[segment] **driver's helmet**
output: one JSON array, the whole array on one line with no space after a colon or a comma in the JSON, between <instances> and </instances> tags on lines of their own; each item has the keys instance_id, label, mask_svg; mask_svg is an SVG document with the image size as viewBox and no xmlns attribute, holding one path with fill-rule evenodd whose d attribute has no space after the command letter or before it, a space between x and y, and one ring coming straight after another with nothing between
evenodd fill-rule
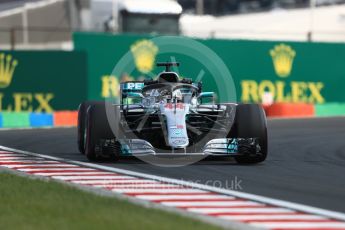
<instances>
[{"instance_id":1,"label":"driver's helmet","mask_svg":"<svg viewBox=\"0 0 345 230\"><path fill-rule=\"evenodd\" d=\"M182 102L183 100L183 95L180 89L176 89L178 90L174 90L172 93L172 98L176 99L178 102Z\"/></svg>"}]
</instances>

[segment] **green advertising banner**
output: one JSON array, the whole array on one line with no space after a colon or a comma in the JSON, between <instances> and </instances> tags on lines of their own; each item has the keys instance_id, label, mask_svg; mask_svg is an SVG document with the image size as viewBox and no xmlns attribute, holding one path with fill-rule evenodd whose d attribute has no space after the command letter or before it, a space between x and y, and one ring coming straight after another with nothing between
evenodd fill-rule
<instances>
[{"instance_id":1,"label":"green advertising banner","mask_svg":"<svg viewBox=\"0 0 345 230\"><path fill-rule=\"evenodd\" d=\"M228 78L229 83L232 76L237 96L235 100L245 102L261 102L264 96L268 94L277 102L291 102L296 103L301 102L321 104L327 102L345 102L345 95L343 91L345 84L345 44L290 42L223 40L210 39L204 40L194 40L209 48L224 62L231 74ZM88 98L93 99L99 99L118 96L118 86L120 81L153 77L163 69L155 67L154 63L160 61L179 61L181 65L178 70L181 76L202 80L205 91L220 91L218 78L225 77L214 73L211 68L205 68L207 61L198 57L205 53L194 51L189 53L177 48L168 53L164 47L164 42L157 42L157 37L129 35L116 35L93 33L76 33L74 36L75 50L86 50L88 54L88 75L89 79ZM122 74L112 70L120 65L124 65ZM210 56L209 62L215 61Z\"/></svg>"},{"instance_id":2,"label":"green advertising banner","mask_svg":"<svg viewBox=\"0 0 345 230\"><path fill-rule=\"evenodd\" d=\"M51 112L57 110L76 110L80 102L86 99L87 95L87 81L86 56L85 52L39 51L0 51L0 112Z\"/></svg>"}]
</instances>

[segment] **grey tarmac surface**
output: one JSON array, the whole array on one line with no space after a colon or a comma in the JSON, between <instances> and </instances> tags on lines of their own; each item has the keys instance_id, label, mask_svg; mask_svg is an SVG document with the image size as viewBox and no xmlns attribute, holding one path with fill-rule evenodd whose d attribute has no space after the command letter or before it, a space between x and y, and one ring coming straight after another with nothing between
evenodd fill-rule
<instances>
[{"instance_id":1,"label":"grey tarmac surface","mask_svg":"<svg viewBox=\"0 0 345 230\"><path fill-rule=\"evenodd\" d=\"M345 212L345 117L336 117L332 118L295 119L285 120L268 120L269 136L269 156L265 162L257 165L239 165L231 160L207 159L194 164L182 167L162 167L154 166L136 159L123 159L115 163L100 163L109 166L172 178L201 183L218 187L234 188L240 191L313 206L334 211ZM0 145L28 151L80 161L87 161L85 157L78 152L76 142L76 128L57 128L53 129L0 130Z\"/></svg>"}]
</instances>

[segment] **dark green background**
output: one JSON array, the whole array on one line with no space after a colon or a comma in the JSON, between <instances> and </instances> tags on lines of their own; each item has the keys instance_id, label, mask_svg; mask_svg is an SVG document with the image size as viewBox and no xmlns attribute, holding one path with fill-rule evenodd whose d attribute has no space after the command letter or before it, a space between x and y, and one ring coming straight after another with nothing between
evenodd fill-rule
<instances>
[{"instance_id":1,"label":"dark green background","mask_svg":"<svg viewBox=\"0 0 345 230\"><path fill-rule=\"evenodd\" d=\"M76 110L79 103L87 99L103 99L101 95L101 78L105 75L111 75L114 68L118 62L130 49L131 45L140 40L154 38L150 36L126 35L116 35L93 33L75 33L74 38L76 51L71 52L55 51L0 51L0 53L11 54L18 62L11 84L6 88L0 89L1 93L5 95L2 102L2 106L5 110L9 104L13 104L13 93L28 93L32 94L39 93L53 93L54 97L50 103L54 110ZM242 97L241 81L253 80L257 83L267 79L273 83L280 81L286 84L286 94L290 91L289 82L323 82L322 95L326 102L345 102L345 93L343 93L345 86L345 44L322 43L286 42L281 41L273 42L264 41L218 40L212 39L206 40L198 39L197 41L212 49L223 61L229 69L234 80L238 102ZM172 52L167 54L158 53L155 61L170 61L173 55L182 65L177 69L181 76L195 79L201 70L205 71L203 79L204 91L215 91L219 93L215 79L221 76L215 76L205 67L208 63L201 63L199 58L192 55L182 55L177 52ZM286 78L278 77L273 67L272 59L269 50L282 43L290 46L295 50L296 54L291 74ZM137 78L144 75L135 69L134 59L131 64L127 73L133 77ZM157 74L163 69L154 67L152 74ZM33 109L37 109L38 103L33 99ZM307 91L305 96L309 96Z\"/></svg>"},{"instance_id":2,"label":"dark green background","mask_svg":"<svg viewBox=\"0 0 345 230\"><path fill-rule=\"evenodd\" d=\"M322 95L325 99L325 102L345 102L345 95L343 91L345 87L345 44L325 43L290 42L280 41L256 41L236 40L196 39L200 42L210 48L224 61L231 73L235 83L238 101L240 101L242 96L241 81L246 80L254 80L257 82L264 80L268 80L272 82L282 81L287 85L286 92L290 91L289 85L291 81L310 82L321 82L325 85L322 91ZM104 75L110 75L114 67L124 54L128 52L131 45L137 41L145 38L149 40L153 36L123 35L114 35L95 33L76 33L74 36L75 48L78 50L85 50L88 54L88 72L89 80L88 97L94 99L101 99L101 77ZM274 70L272 60L269 51L277 45L282 43L290 46L295 50L296 54L291 74L286 78L282 78L278 77ZM172 54L181 64L179 71L182 76L190 77L195 79L203 65L196 60L182 55ZM203 79L205 91L217 91L212 74L206 71ZM157 54L156 61L164 61L169 60L169 55L165 55ZM135 71L129 74L135 77L142 75L139 72ZM155 68L152 72L159 73L160 69ZM305 96L309 96L308 91Z\"/></svg>"},{"instance_id":3,"label":"dark green background","mask_svg":"<svg viewBox=\"0 0 345 230\"><path fill-rule=\"evenodd\" d=\"M12 93L28 93L32 94L37 93L53 93L54 97L50 103L54 110L77 110L79 103L87 98L87 73L86 68L87 62L86 53L81 51L72 52L54 51L0 51L0 53L10 54L15 59L18 61L11 84L6 88L0 89L0 92L6 96L2 102L4 108L9 104L13 104ZM39 105L34 99L33 104L34 109Z\"/></svg>"}]
</instances>

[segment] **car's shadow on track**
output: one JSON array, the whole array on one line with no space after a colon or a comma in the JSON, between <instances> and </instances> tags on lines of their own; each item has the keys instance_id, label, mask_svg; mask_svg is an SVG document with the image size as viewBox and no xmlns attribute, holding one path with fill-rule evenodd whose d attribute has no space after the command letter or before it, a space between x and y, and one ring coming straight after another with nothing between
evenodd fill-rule
<instances>
[{"instance_id":1,"label":"car's shadow on track","mask_svg":"<svg viewBox=\"0 0 345 230\"><path fill-rule=\"evenodd\" d=\"M191 165L195 166L216 165L232 165L236 166L245 165L246 167L251 166L258 166L263 164L251 164L247 165L243 164L238 164L233 158L225 157L215 157L209 156L194 162L189 159L185 161L185 165L181 159L180 158L179 164L176 164L176 162L170 162L172 167L173 166L184 166ZM157 166L161 165L159 163L150 161L152 158L148 159L144 159L135 157L133 156L129 156L131 157L121 157L119 160L115 161L103 161L95 162L104 165L112 166L116 167L116 165L152 165ZM164 165L169 167L169 161L165 161L168 162Z\"/></svg>"}]
</instances>

